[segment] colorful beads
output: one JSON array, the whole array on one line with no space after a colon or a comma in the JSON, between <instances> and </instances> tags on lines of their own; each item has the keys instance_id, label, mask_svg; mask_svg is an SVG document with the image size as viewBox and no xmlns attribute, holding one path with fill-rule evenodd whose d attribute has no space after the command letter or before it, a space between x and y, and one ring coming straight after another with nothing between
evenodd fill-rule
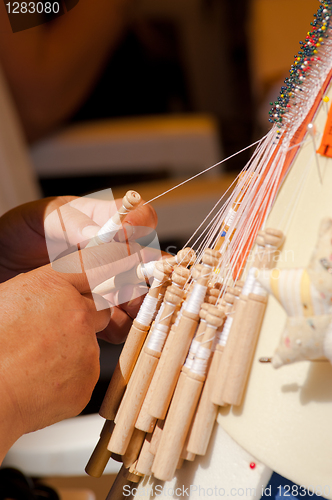
<instances>
[{"instance_id":1,"label":"colorful beads","mask_svg":"<svg viewBox=\"0 0 332 500\"><path fill-rule=\"evenodd\" d=\"M324 100L322 101L326 103L329 102L330 98L328 96L324 96L322 100Z\"/></svg>"},{"instance_id":2,"label":"colorful beads","mask_svg":"<svg viewBox=\"0 0 332 500\"><path fill-rule=\"evenodd\" d=\"M256 463L255 462L251 462L250 464L250 468L253 469L257 468L256 467Z\"/></svg>"},{"instance_id":3,"label":"colorful beads","mask_svg":"<svg viewBox=\"0 0 332 500\"><path fill-rule=\"evenodd\" d=\"M300 41L300 46L301 50L294 56L294 62L289 70L290 76L284 80L285 86L281 87L280 95L274 103L269 103L272 107L269 113L269 122L276 124L280 127L284 126L283 120L292 107L290 101L297 98L301 95L302 89L306 79L312 69L317 67L320 63L321 59L319 52L324 44L324 38L329 37L330 18L332 14L332 0L321 0L321 4L317 12L314 16L314 20L311 24L312 28L307 33L305 41ZM297 101L295 101L294 107Z\"/></svg>"}]
</instances>

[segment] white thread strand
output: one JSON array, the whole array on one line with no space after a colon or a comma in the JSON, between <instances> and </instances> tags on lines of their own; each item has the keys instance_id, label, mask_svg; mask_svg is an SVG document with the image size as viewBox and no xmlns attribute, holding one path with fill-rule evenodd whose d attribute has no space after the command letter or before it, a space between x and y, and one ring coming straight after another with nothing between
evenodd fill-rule
<instances>
[{"instance_id":1,"label":"white thread strand","mask_svg":"<svg viewBox=\"0 0 332 500\"><path fill-rule=\"evenodd\" d=\"M228 338L229 334L233 321L233 317L230 316L229 315L224 324L224 326L220 334L221 335L217 334L219 338L218 339L218 344L222 345L220 346L225 346Z\"/></svg>"},{"instance_id":2,"label":"white thread strand","mask_svg":"<svg viewBox=\"0 0 332 500\"><path fill-rule=\"evenodd\" d=\"M116 233L122 227L121 224L116 224L111 217L98 232L97 234L100 239L105 243L110 242L113 238Z\"/></svg>"},{"instance_id":3,"label":"white thread strand","mask_svg":"<svg viewBox=\"0 0 332 500\"><path fill-rule=\"evenodd\" d=\"M157 352L161 352L163 348L167 336L168 330L168 326L160 324L159 324L154 328L153 332L150 336L147 344L147 348Z\"/></svg>"},{"instance_id":4,"label":"white thread strand","mask_svg":"<svg viewBox=\"0 0 332 500\"><path fill-rule=\"evenodd\" d=\"M207 369L208 361L210 357L211 353L210 349L206 348L202 345L200 345L197 352L196 356L194 360L191 368L191 372L201 376L205 376Z\"/></svg>"},{"instance_id":5,"label":"white thread strand","mask_svg":"<svg viewBox=\"0 0 332 500\"><path fill-rule=\"evenodd\" d=\"M200 309L201 305L204 300L207 289L207 286L204 286L198 283L195 283L194 288L189 298L185 301L184 306L183 306L186 311L193 314L199 314Z\"/></svg>"},{"instance_id":6,"label":"white thread strand","mask_svg":"<svg viewBox=\"0 0 332 500\"><path fill-rule=\"evenodd\" d=\"M144 205L150 203L172 191L190 181L196 178L214 168L243 152L257 144L261 142L265 138L262 138L239 151L224 159L211 166L186 180L173 187L157 196L144 203Z\"/></svg>"},{"instance_id":7,"label":"white thread strand","mask_svg":"<svg viewBox=\"0 0 332 500\"><path fill-rule=\"evenodd\" d=\"M143 277L149 280L153 275L155 265L157 261L152 261L142 264L141 265L141 270Z\"/></svg>"},{"instance_id":8,"label":"white thread strand","mask_svg":"<svg viewBox=\"0 0 332 500\"><path fill-rule=\"evenodd\" d=\"M136 320L138 323L144 326L149 326L155 314L157 308L158 300L158 299L153 297L148 294L145 297L137 315Z\"/></svg>"}]
</instances>

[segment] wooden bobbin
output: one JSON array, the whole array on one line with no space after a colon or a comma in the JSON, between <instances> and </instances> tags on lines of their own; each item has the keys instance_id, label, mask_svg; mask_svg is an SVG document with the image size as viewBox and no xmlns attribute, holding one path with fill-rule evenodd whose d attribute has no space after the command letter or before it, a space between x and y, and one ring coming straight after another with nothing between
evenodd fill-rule
<instances>
[{"instance_id":1,"label":"wooden bobbin","mask_svg":"<svg viewBox=\"0 0 332 500\"><path fill-rule=\"evenodd\" d=\"M156 478L163 480L170 480L174 475L186 438L191 423L202 389L205 376L203 368L198 371L196 363L196 359L201 355L199 350L193 366L183 378L183 383L178 386L174 394L169 410L156 456L152 469ZM216 330L221 324L224 318L224 313L215 306L210 306L206 319L207 327L203 340L206 349L210 348L212 344Z\"/></svg>"},{"instance_id":2,"label":"wooden bobbin","mask_svg":"<svg viewBox=\"0 0 332 500\"><path fill-rule=\"evenodd\" d=\"M223 393L226 386L228 373L232 362L233 354L235 352L237 343L242 330L246 312L246 306L248 298L246 295L241 294L236 304L236 311L232 320L232 324L226 346L222 349L217 345L217 350L223 350L223 355L220 360L217 376L215 378L215 385L212 391L212 400L214 404L221 406L225 404Z\"/></svg>"},{"instance_id":3,"label":"wooden bobbin","mask_svg":"<svg viewBox=\"0 0 332 500\"><path fill-rule=\"evenodd\" d=\"M157 420L155 427L153 431L150 446L150 452L154 455L156 455L159 445L165 423L165 421L163 420Z\"/></svg>"},{"instance_id":4,"label":"wooden bobbin","mask_svg":"<svg viewBox=\"0 0 332 500\"><path fill-rule=\"evenodd\" d=\"M112 292L128 284L132 285L144 282L149 279L153 276L153 272L150 272L150 268L158 261L152 261L147 264L141 263L125 272L118 274L96 286L92 291L97 294L104 295Z\"/></svg>"},{"instance_id":5,"label":"wooden bobbin","mask_svg":"<svg viewBox=\"0 0 332 500\"><path fill-rule=\"evenodd\" d=\"M128 479L128 472L125 466L123 465L118 473L114 482L107 496L106 500L119 500L123 498L123 494L126 489L130 491L133 486L133 482L132 484Z\"/></svg>"},{"instance_id":6,"label":"wooden bobbin","mask_svg":"<svg viewBox=\"0 0 332 500\"><path fill-rule=\"evenodd\" d=\"M227 383L227 379L228 375L239 338L241 334L245 320L247 300L248 300L248 295L244 293L241 293L235 303L234 315L233 313L229 318L227 322L232 321L232 322L227 341L226 346L217 345L216 350L222 351L222 356L220 356L217 377L216 375L214 386L211 392L212 402L218 406L222 406L226 404L224 400L223 396ZM260 253L263 242L261 233L258 237L258 244ZM264 260L264 257L260 257L259 261L261 264Z\"/></svg>"},{"instance_id":7,"label":"wooden bobbin","mask_svg":"<svg viewBox=\"0 0 332 500\"><path fill-rule=\"evenodd\" d=\"M175 266L171 277L172 281L172 284L179 287L179 288L184 289L185 284L186 284L189 279L190 275L190 271L186 267L180 266Z\"/></svg>"},{"instance_id":8,"label":"wooden bobbin","mask_svg":"<svg viewBox=\"0 0 332 500\"><path fill-rule=\"evenodd\" d=\"M112 421L106 420L104 425L100 434L100 438L86 466L85 470L87 474L93 477L101 477L108 462L111 456L111 452L107 448L114 427L114 423Z\"/></svg>"},{"instance_id":9,"label":"wooden bobbin","mask_svg":"<svg viewBox=\"0 0 332 500\"><path fill-rule=\"evenodd\" d=\"M108 447L110 451L123 455L126 451L133 433L136 421L160 357L161 350L154 350L150 347L153 337L153 332L152 330L149 342L145 345L135 373L135 378L133 378L128 386L123 404L120 408L116 416L116 425L109 443ZM165 300L161 316L157 325L161 325L168 330L171 320L171 316L177 304L181 302L183 296L183 292L179 287L172 286L166 291Z\"/></svg>"},{"instance_id":10,"label":"wooden bobbin","mask_svg":"<svg viewBox=\"0 0 332 500\"><path fill-rule=\"evenodd\" d=\"M174 335L170 339L172 343L168 344L168 348L165 354L165 359L160 373L158 379L158 391L153 392L150 405L148 411L154 418L164 419L177 382L178 377L186 356L195 331L197 327L198 319L197 314L188 313L187 311L182 311L182 315Z\"/></svg>"},{"instance_id":11,"label":"wooden bobbin","mask_svg":"<svg viewBox=\"0 0 332 500\"><path fill-rule=\"evenodd\" d=\"M158 384L158 377L165 361L165 358L170 341L169 336L173 337L171 333L166 340L164 347L157 365L152 379L146 394L142 405L135 424L135 427L148 433L151 433L156 422L156 418L150 415L149 410L152 395L156 389L159 389ZM173 316L184 295L184 291L179 288L179 278L181 278L181 283L183 283L183 278L188 277L186 272L184 275L178 273L176 267L172 276L173 284L177 279L178 286L174 285L168 288L165 297L165 301L170 300L168 293L176 294L181 299L175 303L173 301L173 314L169 315L171 311L169 305L164 306L159 322L161 324L170 326L172 322Z\"/></svg>"},{"instance_id":12,"label":"wooden bobbin","mask_svg":"<svg viewBox=\"0 0 332 500\"><path fill-rule=\"evenodd\" d=\"M126 340L125 344L120 355L119 360L114 372L100 409L100 415L109 420L114 420L117 411L122 397L131 375L151 324L153 317L147 326L138 321L139 316L134 321ZM148 293L149 297L160 300L163 295L163 291L167 278L171 273L173 269L168 266L167 270L164 269L165 266L159 262L155 264L154 275L156 281L155 286L151 287ZM145 306L143 302L141 307Z\"/></svg>"},{"instance_id":13,"label":"wooden bobbin","mask_svg":"<svg viewBox=\"0 0 332 500\"><path fill-rule=\"evenodd\" d=\"M129 443L126 451L124 455L122 455L122 461L126 468L128 468L134 464L138 458L141 449L146 435L145 432L141 431L135 428L134 430Z\"/></svg>"},{"instance_id":14,"label":"wooden bobbin","mask_svg":"<svg viewBox=\"0 0 332 500\"><path fill-rule=\"evenodd\" d=\"M206 295L204 301L205 302L209 304L214 305L217 303L218 298L220 294L220 290L217 288L210 286L208 286Z\"/></svg>"},{"instance_id":15,"label":"wooden bobbin","mask_svg":"<svg viewBox=\"0 0 332 500\"><path fill-rule=\"evenodd\" d=\"M182 308L182 314L176 329L176 335L172 336L172 342L168 347L163 366L159 376L159 386L152 396L151 403L148 411L154 418L164 419L174 391L182 366L183 365L198 323L200 307L204 299L207 284L213 268L218 264L220 253L207 248L203 255L203 269L198 279L193 292L187 300ZM196 288L200 294L198 302L194 294ZM195 300L194 307L192 305ZM200 288L197 288L197 283Z\"/></svg>"},{"instance_id":16,"label":"wooden bobbin","mask_svg":"<svg viewBox=\"0 0 332 500\"><path fill-rule=\"evenodd\" d=\"M176 335L176 330L173 325L167 338L165 345L158 363L153 377L149 387L142 406L139 414L135 423L135 427L148 433L152 432L156 424L157 418L151 415L149 411L150 406L153 396L155 392L159 391L159 378L166 360L169 347L172 344L174 336Z\"/></svg>"},{"instance_id":17,"label":"wooden bobbin","mask_svg":"<svg viewBox=\"0 0 332 500\"><path fill-rule=\"evenodd\" d=\"M127 479L133 482L138 484L141 480L143 476L137 469L136 467L137 465L137 460L135 463L130 466L128 471L127 472Z\"/></svg>"},{"instance_id":18,"label":"wooden bobbin","mask_svg":"<svg viewBox=\"0 0 332 500\"><path fill-rule=\"evenodd\" d=\"M256 345L267 302L264 291L263 295L251 294L245 296L242 294L238 303L229 338L226 345L224 354L221 361L217 377L220 381L219 388L216 386L213 392L212 399L214 403L222 403L238 405L241 403ZM275 256L278 248L282 243L283 239L283 234L278 230L267 229L264 235L264 242L266 245L262 258L259 259L259 264L265 268L273 265ZM262 243L262 235L259 235L258 241L259 251L261 251Z\"/></svg>"},{"instance_id":19,"label":"wooden bobbin","mask_svg":"<svg viewBox=\"0 0 332 500\"><path fill-rule=\"evenodd\" d=\"M114 215L112 216L111 221L117 225L121 225L128 213L132 211L140 204L141 200L141 196L135 191L131 190L127 192L122 201L122 205ZM103 244L105 243L105 238L101 239L97 234L88 244L86 247L90 247ZM109 240L107 241L111 241L112 237L111 235Z\"/></svg>"},{"instance_id":20,"label":"wooden bobbin","mask_svg":"<svg viewBox=\"0 0 332 500\"><path fill-rule=\"evenodd\" d=\"M131 375L150 326L142 326L135 319L128 335L126 342L123 348L109 385L105 395L99 412L102 417L109 420L114 420L117 411L122 397Z\"/></svg>"},{"instance_id":21,"label":"wooden bobbin","mask_svg":"<svg viewBox=\"0 0 332 500\"><path fill-rule=\"evenodd\" d=\"M245 321L242 333L236 348L236 354L233 359L228 375L227 383L223 395L224 402L234 405L239 405L241 404L251 365L264 315L267 302L267 297L254 294L249 294L245 314Z\"/></svg>"},{"instance_id":22,"label":"wooden bobbin","mask_svg":"<svg viewBox=\"0 0 332 500\"><path fill-rule=\"evenodd\" d=\"M152 474L152 466L155 456L155 455L151 453L150 449L150 445L152 437L152 433L147 434L144 441L137 461L136 470L140 473L147 476Z\"/></svg>"},{"instance_id":23,"label":"wooden bobbin","mask_svg":"<svg viewBox=\"0 0 332 500\"><path fill-rule=\"evenodd\" d=\"M172 266L177 265L179 265L185 267L190 266L194 263L196 259L196 255L194 251L189 247L187 247L179 251L175 257L169 257L166 259Z\"/></svg>"},{"instance_id":24,"label":"wooden bobbin","mask_svg":"<svg viewBox=\"0 0 332 500\"><path fill-rule=\"evenodd\" d=\"M206 378L196 412L194 416L191 428L187 437L186 448L186 452L188 456L205 455L212 432L218 410L218 406L213 403L211 398L217 375L222 353L222 349L218 349L219 345L217 345L215 350L212 354ZM222 325L218 329L222 330ZM183 452L182 456L186 457Z\"/></svg>"}]
</instances>

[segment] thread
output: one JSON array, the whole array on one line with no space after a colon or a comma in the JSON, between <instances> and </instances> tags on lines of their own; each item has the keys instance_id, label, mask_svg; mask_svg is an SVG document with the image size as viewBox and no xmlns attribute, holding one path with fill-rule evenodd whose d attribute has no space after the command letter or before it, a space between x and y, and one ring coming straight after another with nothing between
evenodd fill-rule
<instances>
[{"instance_id":1,"label":"thread","mask_svg":"<svg viewBox=\"0 0 332 500\"><path fill-rule=\"evenodd\" d=\"M205 376L207 369L208 361L210 357L211 352L210 349L206 348L202 345L200 345L197 352L191 368L191 372L201 376Z\"/></svg>"},{"instance_id":2,"label":"thread","mask_svg":"<svg viewBox=\"0 0 332 500\"><path fill-rule=\"evenodd\" d=\"M147 348L157 352L161 352L163 348L167 335L168 331L168 326L160 324L158 324L153 330L152 334L150 336L147 344Z\"/></svg>"},{"instance_id":3,"label":"thread","mask_svg":"<svg viewBox=\"0 0 332 500\"><path fill-rule=\"evenodd\" d=\"M185 301L184 306L184 310L190 313L195 314L199 314L200 308L205 296L207 290L207 286L202 285L198 283L195 283L194 288L189 298Z\"/></svg>"},{"instance_id":4,"label":"thread","mask_svg":"<svg viewBox=\"0 0 332 500\"><path fill-rule=\"evenodd\" d=\"M121 224L116 224L111 217L98 232L98 236L103 243L106 243L111 241L116 233L122 227Z\"/></svg>"},{"instance_id":5,"label":"thread","mask_svg":"<svg viewBox=\"0 0 332 500\"><path fill-rule=\"evenodd\" d=\"M218 342L221 346L225 347L233 321L233 317L230 316L229 315L224 324L224 326L222 330L218 336L219 337Z\"/></svg>"},{"instance_id":6,"label":"thread","mask_svg":"<svg viewBox=\"0 0 332 500\"><path fill-rule=\"evenodd\" d=\"M149 326L155 314L157 308L158 300L158 299L153 297L148 294L145 297L137 315L136 320L138 323L144 326Z\"/></svg>"}]
</instances>

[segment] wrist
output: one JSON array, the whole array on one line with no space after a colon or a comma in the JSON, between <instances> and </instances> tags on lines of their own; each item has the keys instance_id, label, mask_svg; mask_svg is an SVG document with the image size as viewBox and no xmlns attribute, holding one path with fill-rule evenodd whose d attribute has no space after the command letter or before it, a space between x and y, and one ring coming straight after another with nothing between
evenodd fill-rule
<instances>
[{"instance_id":1,"label":"wrist","mask_svg":"<svg viewBox=\"0 0 332 500\"><path fill-rule=\"evenodd\" d=\"M1 396L0 419L0 466L7 452L20 436L24 434L23 424L19 407L13 395L11 394L9 386L3 374L0 371L0 392Z\"/></svg>"}]
</instances>

